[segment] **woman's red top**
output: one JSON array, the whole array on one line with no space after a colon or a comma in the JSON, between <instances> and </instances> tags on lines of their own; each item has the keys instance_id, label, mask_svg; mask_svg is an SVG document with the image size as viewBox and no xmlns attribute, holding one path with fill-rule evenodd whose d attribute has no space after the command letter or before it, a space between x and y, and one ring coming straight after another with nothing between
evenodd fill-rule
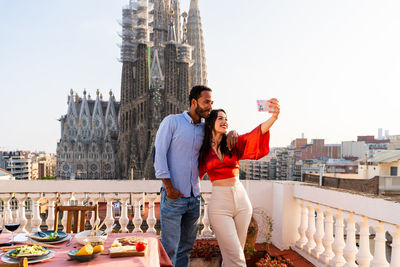
<instances>
[{"instance_id":1,"label":"woman's red top","mask_svg":"<svg viewBox=\"0 0 400 267\"><path fill-rule=\"evenodd\" d=\"M239 176L239 160L250 159L257 160L265 156L269 153L269 143L270 135L269 131L263 135L261 133L261 125L260 125L249 133L238 136L238 140L235 151L231 157L224 155L222 163L212 148L206 158L204 166L199 166L199 176L201 180L206 173L207 173L211 181L230 178Z\"/></svg>"}]
</instances>

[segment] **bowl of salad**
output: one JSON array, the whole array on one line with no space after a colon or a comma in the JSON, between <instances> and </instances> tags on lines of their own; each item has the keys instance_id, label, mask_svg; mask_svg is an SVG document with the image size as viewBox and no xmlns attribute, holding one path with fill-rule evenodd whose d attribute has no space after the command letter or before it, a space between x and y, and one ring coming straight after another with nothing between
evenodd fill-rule
<instances>
[{"instance_id":1,"label":"bowl of salad","mask_svg":"<svg viewBox=\"0 0 400 267\"><path fill-rule=\"evenodd\" d=\"M26 257L29 259L34 259L48 255L51 251L41 246L35 245L30 246L26 245L15 249L10 251L6 253L7 256L13 259L20 259L24 257Z\"/></svg>"},{"instance_id":2,"label":"bowl of salad","mask_svg":"<svg viewBox=\"0 0 400 267\"><path fill-rule=\"evenodd\" d=\"M31 239L42 242L49 242L58 241L67 237L67 235L65 232L59 231L42 231L35 233L29 237L31 238Z\"/></svg>"}]
</instances>

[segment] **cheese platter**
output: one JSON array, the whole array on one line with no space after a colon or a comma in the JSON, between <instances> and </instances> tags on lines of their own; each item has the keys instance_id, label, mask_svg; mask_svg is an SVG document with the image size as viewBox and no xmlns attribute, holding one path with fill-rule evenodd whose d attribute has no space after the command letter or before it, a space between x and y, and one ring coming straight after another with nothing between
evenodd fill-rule
<instances>
[{"instance_id":1,"label":"cheese platter","mask_svg":"<svg viewBox=\"0 0 400 267\"><path fill-rule=\"evenodd\" d=\"M117 257L140 256L145 256L147 252L148 248L148 242L146 238L134 236L128 236L130 237L126 237L116 238L113 242L109 251L109 254L111 258Z\"/></svg>"}]
</instances>

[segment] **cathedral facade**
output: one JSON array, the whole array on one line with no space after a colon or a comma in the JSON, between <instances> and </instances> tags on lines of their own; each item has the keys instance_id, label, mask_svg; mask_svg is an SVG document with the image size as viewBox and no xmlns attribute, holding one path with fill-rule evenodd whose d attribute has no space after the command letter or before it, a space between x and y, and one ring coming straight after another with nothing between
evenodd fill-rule
<instances>
[{"instance_id":1,"label":"cathedral facade","mask_svg":"<svg viewBox=\"0 0 400 267\"><path fill-rule=\"evenodd\" d=\"M114 95L110 91L109 101L103 101L101 94L97 91L95 100L91 99L90 95L86 97L86 91L83 92L83 98L76 93L74 97L72 89L68 99L68 107L67 114L63 116L59 119L61 126L61 138L57 145L57 161L56 176L62 179L115 179L120 177L117 174L117 159L119 124L119 102L116 102Z\"/></svg>"},{"instance_id":2,"label":"cathedral facade","mask_svg":"<svg viewBox=\"0 0 400 267\"><path fill-rule=\"evenodd\" d=\"M144 0L142 1L132 1L128 7L123 9L121 58L122 64L120 130L120 137L118 159L120 174L124 179L149 179L154 178L153 158L153 150L156 132L162 119L169 114L180 113L188 109L189 103L188 97L191 86L199 84L207 85L203 37L197 0L192 0L190 5L189 16L186 12L180 13L180 5L178 0L156 0L150 1Z\"/></svg>"},{"instance_id":3,"label":"cathedral facade","mask_svg":"<svg viewBox=\"0 0 400 267\"><path fill-rule=\"evenodd\" d=\"M153 150L156 132L162 119L169 114L180 113L188 109L189 103L188 99L190 88L194 85L207 85L207 77L203 37L198 0L191 0L189 12L181 13L179 0L130 0L129 5L122 10L121 57L122 66L120 102L115 101L115 96L110 92L109 101L103 101L99 92L95 93L97 99L93 100L83 91L83 98L72 92L68 98L68 113L60 118L61 128L61 138L57 145L57 177L64 179L150 179L155 178L153 164Z\"/></svg>"}]
</instances>

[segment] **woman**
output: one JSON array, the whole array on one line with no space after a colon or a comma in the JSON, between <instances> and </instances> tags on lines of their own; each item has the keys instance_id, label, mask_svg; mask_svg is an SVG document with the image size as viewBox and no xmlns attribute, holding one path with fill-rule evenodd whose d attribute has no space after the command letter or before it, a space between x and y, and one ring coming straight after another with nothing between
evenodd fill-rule
<instances>
[{"instance_id":1,"label":"woman","mask_svg":"<svg viewBox=\"0 0 400 267\"><path fill-rule=\"evenodd\" d=\"M208 205L208 214L211 225L217 238L223 259L223 266L246 266L245 256L243 251L249 224L251 219L252 211L252 207L246 192L239 180L239 160L248 159L252 159L256 160L268 154L269 150L269 129L277 119L280 112L278 100L272 99L269 101L273 116L249 133L238 136L238 141L235 147L230 152L227 146L226 135L228 127L227 117L225 111L221 109L212 111L205 123L205 133L203 142L200 152L199 161L200 179L207 173L212 183L212 194L211 199Z\"/></svg>"}]
</instances>

